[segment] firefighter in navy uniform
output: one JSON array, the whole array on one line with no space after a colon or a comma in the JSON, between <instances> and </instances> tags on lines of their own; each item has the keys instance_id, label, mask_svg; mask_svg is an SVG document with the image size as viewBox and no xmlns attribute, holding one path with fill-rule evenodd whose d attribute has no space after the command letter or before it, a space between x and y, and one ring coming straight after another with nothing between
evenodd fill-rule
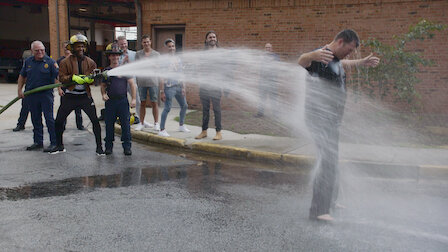
<instances>
[{"instance_id":1,"label":"firefighter in navy uniform","mask_svg":"<svg viewBox=\"0 0 448 252\"><path fill-rule=\"evenodd\" d=\"M45 54L45 47L41 41L34 41L31 45L33 56L26 59L21 70L18 81L18 97L24 99L23 87L25 84L25 91L28 91L38 87L54 83L58 75L58 66L56 62ZM50 138L50 146L44 149L44 152L48 152L56 146L55 125L53 114L53 108L54 100L53 89L33 94L26 97L25 106L29 106L33 127L33 138L34 142L31 146L27 147L28 151L43 149L43 134L42 113L44 116Z\"/></svg>"},{"instance_id":2,"label":"firefighter in navy uniform","mask_svg":"<svg viewBox=\"0 0 448 252\"><path fill-rule=\"evenodd\" d=\"M101 91L103 99L105 102L105 111L104 116L106 127L105 150L105 154L108 155L112 154L113 150L114 132L114 125L118 116L120 122L122 134L121 138L124 151L124 154L128 156L132 155L131 148L130 116L129 105L127 94L127 86L129 85L131 91L132 99L130 104L131 108L136 106L136 89L132 78L117 76L110 76L102 80ZM119 66L119 58L122 52L116 43L107 45L105 53L110 62L110 66L106 67L105 70L109 70Z\"/></svg>"},{"instance_id":3,"label":"firefighter in navy uniform","mask_svg":"<svg viewBox=\"0 0 448 252\"><path fill-rule=\"evenodd\" d=\"M72 52L73 54L61 61L59 75L60 82L65 83L76 83L76 84L68 87L61 99L61 104L58 110L55 125L57 145L50 152L50 154L54 154L66 151L63 144L63 139L64 123L68 115L74 110L78 108L82 109L87 115L92 123L94 133L96 142L96 155L104 155L104 152L102 148L101 129L96 112L96 108L93 99L92 100L89 84L93 83L93 79L86 76L92 73L97 66L95 62L90 58L84 55L88 44L87 38L81 34L71 36L68 47Z\"/></svg>"}]
</instances>

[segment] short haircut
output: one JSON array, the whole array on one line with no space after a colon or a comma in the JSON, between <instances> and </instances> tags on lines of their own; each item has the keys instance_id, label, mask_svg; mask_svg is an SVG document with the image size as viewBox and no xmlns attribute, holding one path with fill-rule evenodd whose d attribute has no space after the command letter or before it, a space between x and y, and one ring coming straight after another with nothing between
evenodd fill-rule
<instances>
[{"instance_id":1,"label":"short haircut","mask_svg":"<svg viewBox=\"0 0 448 252\"><path fill-rule=\"evenodd\" d=\"M30 48L31 46L31 50L33 50L33 47L38 44L40 44L45 48L44 44L40 41L38 40L32 42Z\"/></svg>"},{"instance_id":2,"label":"short haircut","mask_svg":"<svg viewBox=\"0 0 448 252\"><path fill-rule=\"evenodd\" d=\"M125 36L118 36L117 39L118 41L123 40L127 40Z\"/></svg>"},{"instance_id":3,"label":"short haircut","mask_svg":"<svg viewBox=\"0 0 448 252\"><path fill-rule=\"evenodd\" d=\"M169 38L165 40L164 44L166 45L171 42L171 43L175 44L175 41L173 39Z\"/></svg>"},{"instance_id":4,"label":"short haircut","mask_svg":"<svg viewBox=\"0 0 448 252\"><path fill-rule=\"evenodd\" d=\"M348 29L346 29L338 33L334 39L334 41L335 41L342 38L345 43L350 43L354 41L355 41L357 48L359 45L359 38L357 34L354 30Z\"/></svg>"},{"instance_id":5,"label":"short haircut","mask_svg":"<svg viewBox=\"0 0 448 252\"><path fill-rule=\"evenodd\" d=\"M147 39L151 40L149 35L146 34L142 36L141 40Z\"/></svg>"}]
</instances>

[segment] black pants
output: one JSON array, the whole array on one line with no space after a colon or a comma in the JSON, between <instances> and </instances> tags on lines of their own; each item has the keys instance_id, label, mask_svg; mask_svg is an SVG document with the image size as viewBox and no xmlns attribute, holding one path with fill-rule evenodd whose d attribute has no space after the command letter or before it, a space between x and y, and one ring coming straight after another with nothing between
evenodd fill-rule
<instances>
[{"instance_id":1,"label":"black pants","mask_svg":"<svg viewBox=\"0 0 448 252\"><path fill-rule=\"evenodd\" d=\"M221 107L220 105L222 93L221 89L209 89L201 88L199 94L203 109L202 128L202 130L207 130L208 128L210 113L210 102L211 104L212 102L215 119L215 123L216 129L217 132L221 131L222 128L221 123Z\"/></svg>"},{"instance_id":2,"label":"black pants","mask_svg":"<svg viewBox=\"0 0 448 252\"><path fill-rule=\"evenodd\" d=\"M83 121L82 117L81 110L80 108L76 108L75 111L75 119L77 128L79 129L83 127ZM64 121L63 127L64 125L64 131L66 126L67 121ZM61 98L61 104L62 102L62 96Z\"/></svg>"},{"instance_id":3,"label":"black pants","mask_svg":"<svg viewBox=\"0 0 448 252\"><path fill-rule=\"evenodd\" d=\"M346 93L339 87L334 86L330 83L311 83L307 87L305 112L307 125L316 146L317 152L316 174L313 185L313 196L310 211L310 218L314 219L318 216L330 213L330 208L333 207L338 195L339 187L338 155L339 133L339 127L341 123L344 111Z\"/></svg>"},{"instance_id":4,"label":"black pants","mask_svg":"<svg viewBox=\"0 0 448 252\"><path fill-rule=\"evenodd\" d=\"M66 94L61 99L61 104L58 110L56 119L55 126L57 145L63 145L63 139L64 123L71 112L76 109L80 109L84 111L87 115L92 123L94 133L97 147L101 147L101 128L97 117L96 110L93 99L87 96L87 94L80 95Z\"/></svg>"},{"instance_id":5,"label":"black pants","mask_svg":"<svg viewBox=\"0 0 448 252\"><path fill-rule=\"evenodd\" d=\"M18 120L17 127L25 127L26 122L28 117L28 115L30 111L28 103L27 97L24 97L22 100L22 107L20 113L19 119Z\"/></svg>"}]
</instances>

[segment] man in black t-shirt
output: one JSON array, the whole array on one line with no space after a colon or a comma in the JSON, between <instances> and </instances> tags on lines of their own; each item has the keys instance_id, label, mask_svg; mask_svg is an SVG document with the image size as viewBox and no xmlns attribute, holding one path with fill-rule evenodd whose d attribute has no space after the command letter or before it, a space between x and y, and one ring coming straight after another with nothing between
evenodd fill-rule
<instances>
[{"instance_id":1,"label":"man in black t-shirt","mask_svg":"<svg viewBox=\"0 0 448 252\"><path fill-rule=\"evenodd\" d=\"M306 94L305 111L306 123L317 148L317 170L313 186L313 197L310 212L310 219L329 221L334 220L330 215L330 208L335 206L338 190L338 155L339 127L341 123L344 111L346 96L345 74L344 67L351 66L362 66L375 67L379 62L379 58L375 57L371 54L364 58L356 60L343 60L359 46L359 38L355 31L348 29L339 33L331 43L319 49L301 55L297 62L308 71L311 76L308 80Z\"/></svg>"}]
</instances>

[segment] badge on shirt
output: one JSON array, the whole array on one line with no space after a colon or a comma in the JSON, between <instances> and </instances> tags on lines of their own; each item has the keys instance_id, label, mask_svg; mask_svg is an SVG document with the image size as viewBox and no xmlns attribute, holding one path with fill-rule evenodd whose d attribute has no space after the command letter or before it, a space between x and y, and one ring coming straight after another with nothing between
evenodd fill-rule
<instances>
[{"instance_id":1,"label":"badge on shirt","mask_svg":"<svg viewBox=\"0 0 448 252\"><path fill-rule=\"evenodd\" d=\"M45 70L46 69L50 66L46 63L45 65L44 65Z\"/></svg>"}]
</instances>

